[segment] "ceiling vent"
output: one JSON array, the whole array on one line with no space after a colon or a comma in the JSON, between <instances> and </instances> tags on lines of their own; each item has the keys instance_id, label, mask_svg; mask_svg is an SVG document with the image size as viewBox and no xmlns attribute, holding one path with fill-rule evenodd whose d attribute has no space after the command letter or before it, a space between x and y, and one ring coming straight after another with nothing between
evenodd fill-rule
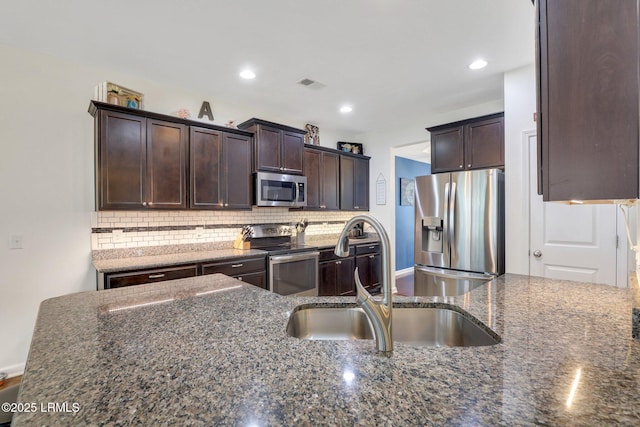
<instances>
[{"instance_id":1,"label":"ceiling vent","mask_svg":"<svg viewBox=\"0 0 640 427\"><path fill-rule=\"evenodd\" d=\"M325 87L325 85L323 84L308 78L305 78L298 82L298 84L299 84L307 87L313 89L321 89Z\"/></svg>"}]
</instances>

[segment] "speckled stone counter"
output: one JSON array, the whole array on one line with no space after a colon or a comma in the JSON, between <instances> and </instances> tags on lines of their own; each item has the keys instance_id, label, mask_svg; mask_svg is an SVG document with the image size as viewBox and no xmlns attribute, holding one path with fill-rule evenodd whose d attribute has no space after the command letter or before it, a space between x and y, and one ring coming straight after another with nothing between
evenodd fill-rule
<instances>
[{"instance_id":1,"label":"speckled stone counter","mask_svg":"<svg viewBox=\"0 0 640 427\"><path fill-rule=\"evenodd\" d=\"M555 426L640 425L640 342L631 338L632 290L511 275L505 275L460 297L421 298L394 297L396 305L454 306L484 323L503 339L499 345L481 347L421 348L397 343L390 358L377 354L372 340L340 341L310 341L289 337L285 330L289 314L300 304L353 303L354 298L300 298L282 297L218 274L136 287L75 294L44 301L40 308L19 399L24 404L68 403L70 410L22 412L14 416L14 425L253 425L257 426L378 425L494 426L551 425Z\"/></svg>"},{"instance_id":2,"label":"speckled stone counter","mask_svg":"<svg viewBox=\"0 0 640 427\"><path fill-rule=\"evenodd\" d=\"M143 252L132 250L110 251L110 257L98 256L94 253L93 264L98 273L110 273L137 269L170 266L188 263L213 261L226 258L243 257L255 255L266 255L264 251L251 249L247 250L233 249L230 244L227 248L192 247L182 248L182 251L172 251L170 246L163 246L165 253L159 252L154 252L148 255Z\"/></svg>"}]
</instances>

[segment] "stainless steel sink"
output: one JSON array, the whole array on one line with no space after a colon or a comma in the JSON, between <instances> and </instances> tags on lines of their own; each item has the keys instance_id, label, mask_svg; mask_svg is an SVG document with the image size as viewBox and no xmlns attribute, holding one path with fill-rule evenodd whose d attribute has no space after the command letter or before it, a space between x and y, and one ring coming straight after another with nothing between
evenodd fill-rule
<instances>
[{"instance_id":1,"label":"stainless steel sink","mask_svg":"<svg viewBox=\"0 0 640 427\"><path fill-rule=\"evenodd\" d=\"M486 274L459 272L428 267L415 266L413 274L398 278L396 281L396 286L399 294L409 296L454 296L461 295L468 292L493 280L493 276Z\"/></svg>"},{"instance_id":2,"label":"stainless steel sink","mask_svg":"<svg viewBox=\"0 0 640 427\"><path fill-rule=\"evenodd\" d=\"M481 346L494 345L500 343L500 338L483 326L479 325L455 310L443 308L407 307L393 307L392 326L393 341L415 346ZM373 330L364 311L357 307L304 307L297 310L290 316L287 326L287 333L291 336L302 339L321 340L339 340L374 339Z\"/></svg>"}]
</instances>

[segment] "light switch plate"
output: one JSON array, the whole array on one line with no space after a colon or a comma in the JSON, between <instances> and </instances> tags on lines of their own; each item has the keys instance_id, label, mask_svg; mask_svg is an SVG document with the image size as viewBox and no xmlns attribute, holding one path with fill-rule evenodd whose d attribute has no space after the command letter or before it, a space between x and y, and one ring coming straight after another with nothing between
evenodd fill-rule
<instances>
[{"instance_id":1,"label":"light switch plate","mask_svg":"<svg viewBox=\"0 0 640 427\"><path fill-rule=\"evenodd\" d=\"M24 236L21 234L17 234L15 235L11 235L10 237L9 248L12 249L23 249L24 245L23 240L24 242Z\"/></svg>"}]
</instances>

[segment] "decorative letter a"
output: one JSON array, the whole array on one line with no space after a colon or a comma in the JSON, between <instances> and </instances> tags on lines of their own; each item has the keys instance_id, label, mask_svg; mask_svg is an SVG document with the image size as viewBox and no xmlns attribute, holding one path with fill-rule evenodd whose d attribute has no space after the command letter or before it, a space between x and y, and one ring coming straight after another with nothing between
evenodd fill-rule
<instances>
[{"instance_id":1,"label":"decorative letter a","mask_svg":"<svg viewBox=\"0 0 640 427\"><path fill-rule=\"evenodd\" d=\"M212 122L214 118L209 102L205 101L202 104L201 108L198 115L198 118L202 118L205 114Z\"/></svg>"}]
</instances>

